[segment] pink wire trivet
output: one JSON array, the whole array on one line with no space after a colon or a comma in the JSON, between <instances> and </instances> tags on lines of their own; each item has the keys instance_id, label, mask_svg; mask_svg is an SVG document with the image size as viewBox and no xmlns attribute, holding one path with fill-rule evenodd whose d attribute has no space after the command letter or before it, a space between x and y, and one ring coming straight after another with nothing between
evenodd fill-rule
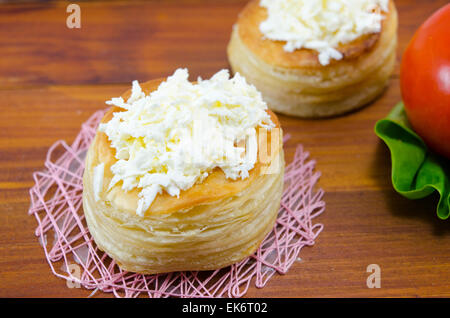
<instances>
[{"instance_id":1,"label":"pink wire trivet","mask_svg":"<svg viewBox=\"0 0 450 318\"><path fill-rule=\"evenodd\" d=\"M95 134L97 126L105 111L97 111L83 126L71 147L63 141L58 141L49 149L45 163L46 170L33 173L35 184L30 190L31 202L29 213L36 217L38 225L35 233L44 249L45 255L53 273L57 276L66 279L69 287L83 287L97 291L111 292L118 297L137 297L143 293L151 297L241 297L246 293L253 278L257 288L263 288L275 272L285 274L298 257L300 250L305 246L311 246L323 228L322 224L313 224L312 220L324 211L323 190L314 191L315 185L320 176L320 172L314 172L315 161L311 160L307 161L309 154L303 150L302 146L298 146L292 163L287 166L285 172L285 187L277 221L271 233L269 233L255 254L236 264L220 270L200 272L175 272L166 274L146 275L129 272L120 269L108 255L98 249L87 227L82 207L82 177L86 152ZM49 244L49 237L53 238L53 242ZM52 157L59 155L55 161Z\"/></svg>"}]
</instances>

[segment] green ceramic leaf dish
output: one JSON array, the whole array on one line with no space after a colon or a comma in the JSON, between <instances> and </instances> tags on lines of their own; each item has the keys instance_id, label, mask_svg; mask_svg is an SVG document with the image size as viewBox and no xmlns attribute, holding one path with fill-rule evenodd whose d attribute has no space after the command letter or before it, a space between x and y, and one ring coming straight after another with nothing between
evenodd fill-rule
<instances>
[{"instance_id":1,"label":"green ceramic leaf dish","mask_svg":"<svg viewBox=\"0 0 450 318\"><path fill-rule=\"evenodd\" d=\"M386 118L379 120L375 126L375 134L384 141L390 150L392 163L392 183L395 190L400 194L409 199L419 199L427 196L436 191L439 193L440 197L437 209L437 216L442 219L447 219L450 214L450 169L448 160L429 151L424 142L412 129L407 119L403 103L399 103L393 109Z\"/></svg>"}]
</instances>

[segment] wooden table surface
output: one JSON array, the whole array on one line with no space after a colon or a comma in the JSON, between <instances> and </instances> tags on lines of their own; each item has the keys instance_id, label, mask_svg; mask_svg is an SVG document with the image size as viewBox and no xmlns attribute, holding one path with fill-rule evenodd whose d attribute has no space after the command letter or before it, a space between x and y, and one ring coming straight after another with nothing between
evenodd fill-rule
<instances>
[{"instance_id":1,"label":"wooden table surface","mask_svg":"<svg viewBox=\"0 0 450 318\"><path fill-rule=\"evenodd\" d=\"M104 101L123 92L135 78L142 81L171 74L177 67L188 67L193 78L208 77L220 69L228 67L226 48L232 26L245 1L231 0L206 1L185 0L181 1L99 1L79 2L81 9L81 29L68 29L66 23L68 2L49 2L0 4L0 162L0 297L87 297L91 291L66 288L66 282L52 274L34 232L37 225L35 218L27 214L30 203L28 191L33 184L32 172L42 169L47 150L56 140L63 139L70 143L78 133L81 124L96 110L105 108ZM393 192L390 180L390 157L386 146L372 133L375 122L386 115L400 98L398 67L383 97L362 110L343 117L324 120L303 120L281 116L282 127L292 136L285 149L289 162L297 143L302 143L317 162L317 169L323 173L318 185L325 190L326 211L316 220L325 226L314 246L303 249L301 255L302 261L294 264L286 275L275 275L264 289L250 287L247 297L411 297L450 296L450 222L439 220L435 212L437 197L415 201L408 200ZM396 0L400 21L399 32L398 61L414 31L431 13L449 1L445 0ZM366 285L368 264L378 264L381 269L381 288L368 289ZM95 297L112 296L99 293Z\"/></svg>"}]
</instances>

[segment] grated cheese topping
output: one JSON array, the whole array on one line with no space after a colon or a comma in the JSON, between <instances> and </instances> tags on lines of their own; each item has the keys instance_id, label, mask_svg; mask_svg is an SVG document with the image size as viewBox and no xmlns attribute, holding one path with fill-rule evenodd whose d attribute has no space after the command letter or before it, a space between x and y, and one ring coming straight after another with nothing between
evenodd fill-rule
<instances>
[{"instance_id":1,"label":"grated cheese topping","mask_svg":"<svg viewBox=\"0 0 450 318\"><path fill-rule=\"evenodd\" d=\"M257 159L256 127L263 127L268 129L275 127L266 111L267 106L254 86L247 84L244 78L238 74L231 78L227 70L221 70L208 80L199 79L195 84L188 81L188 69L179 69L148 96L143 92L138 82L133 80L131 97L125 102L121 97L111 99L107 104L123 108L124 112L115 112L111 120L99 126L99 130L106 134L116 152L117 161L111 168L113 177L109 185L109 189L121 181L123 190L140 189L137 214L142 216L152 203L157 195L164 191L173 196L179 196L181 190L186 190L205 179L216 167L220 168L229 179L247 178Z\"/></svg>"},{"instance_id":2,"label":"grated cheese topping","mask_svg":"<svg viewBox=\"0 0 450 318\"><path fill-rule=\"evenodd\" d=\"M343 58L342 53L337 50L338 46L352 41L363 35L380 32L383 18L382 12L388 12L388 6L389 0L261 0L259 5L267 9L268 18L259 25L260 30L266 38L276 41L285 41L284 50L289 53L302 48L315 50L319 53L318 58L321 65L328 65L332 59L339 60Z\"/></svg>"}]
</instances>

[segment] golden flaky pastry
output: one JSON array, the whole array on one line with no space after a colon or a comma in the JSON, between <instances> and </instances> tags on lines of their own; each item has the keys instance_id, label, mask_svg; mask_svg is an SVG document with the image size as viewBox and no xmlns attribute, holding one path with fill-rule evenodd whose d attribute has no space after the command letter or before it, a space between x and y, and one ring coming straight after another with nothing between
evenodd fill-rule
<instances>
[{"instance_id":1,"label":"golden flaky pastry","mask_svg":"<svg viewBox=\"0 0 450 318\"><path fill-rule=\"evenodd\" d=\"M286 42L269 40L264 37L259 28L260 23L267 18L267 10L259 5L260 0L254 0L249 2L240 14L237 22L233 28L228 48L228 58L233 71L245 76L248 82L254 85L262 94L269 107L276 112L302 117L326 117L341 114L358 108L370 102L380 94L386 86L395 66L397 38L397 12L393 1L389 0L389 12L383 13L385 17L381 25L381 32L362 36L351 43L341 45L336 49L344 55L342 60L332 60L330 64L325 66L319 63L317 52L309 49L299 49L292 52L286 52L283 48Z\"/></svg>"},{"instance_id":2,"label":"golden flaky pastry","mask_svg":"<svg viewBox=\"0 0 450 318\"><path fill-rule=\"evenodd\" d=\"M102 132L97 132L87 154L83 179L83 207L89 229L99 248L107 253L125 270L148 274L189 270L209 270L221 268L237 262L252 254L273 227L279 208L283 186L284 164L284 156L282 148L282 134L277 118L272 112L268 111L275 126L270 132L262 128L256 129L262 137L266 133L269 153L263 163L260 157L247 178L234 181L226 178L224 173L217 167L204 181L180 193L178 198L164 192L158 195L143 216L137 215L138 189L126 192L121 189L121 181L108 191L108 186L113 176L110 167L116 162L115 151L111 146L107 136ZM94 199L93 180L93 170L99 163L104 163L103 187L100 192L98 201ZM141 85L143 91L147 94L157 88L161 80L154 80ZM112 118L112 114L122 110L114 106L105 115L102 122L107 122ZM123 95L125 100L129 97L130 91Z\"/></svg>"}]
</instances>

